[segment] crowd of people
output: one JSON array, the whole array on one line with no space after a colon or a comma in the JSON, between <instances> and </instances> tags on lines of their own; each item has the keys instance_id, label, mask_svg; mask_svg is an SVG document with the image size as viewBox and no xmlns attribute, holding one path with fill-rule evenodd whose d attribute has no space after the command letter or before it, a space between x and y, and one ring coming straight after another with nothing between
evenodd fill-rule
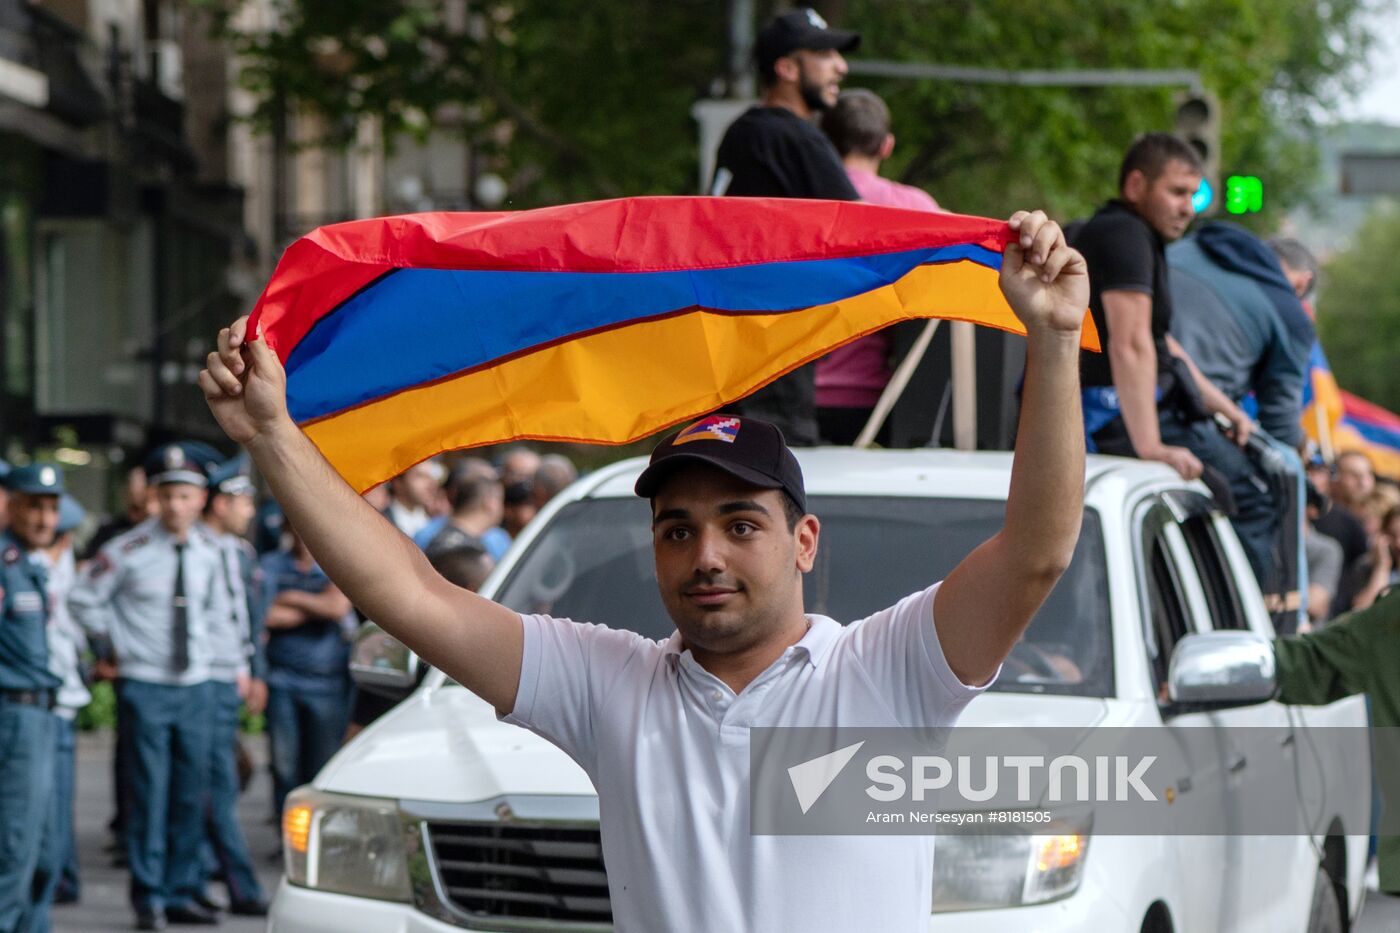
<instances>
[{"instance_id":1,"label":"crowd of people","mask_svg":"<svg viewBox=\"0 0 1400 933\"><path fill-rule=\"evenodd\" d=\"M1081 354L1082 405L1088 450L1165 462L1186 479L1202 478L1228 513L1265 595L1281 602L1289 589L1290 561L1281 557L1283 502L1290 490L1251 447L1271 449L1302 480L1302 463L1309 463L1311 523L1304 540L1309 583L1305 629L1368 603L1393 580L1400 515L1388 512L1400 496L1394 483L1376 482L1364 452L1352 451L1326 463L1303 430L1303 401L1316 334L1309 300L1316 286L1318 262L1296 238L1265 240L1222 220L1197 223L1194 199L1204 174L1200 154L1171 133L1147 132L1131 143L1122 159L1115 195L1090 217L1065 222L1066 238L1087 260L1091 286L1090 310L1103 350ZM755 52L763 100L736 120L719 146L712 194L852 200L922 211L941 211L933 195L879 174L896 147L889 107L866 89L840 89L848 69L843 54L859 46L859 35L829 28L812 10L795 10L778 17L758 35ZM854 442L866 428L897 362L888 330L857 339L736 403L739 412L775 422L793 445ZM1364 493L1350 492L1351 473L1366 474ZM1365 535L1347 519L1372 523ZM887 423L873 437L887 441Z\"/></svg>"},{"instance_id":2,"label":"crowd of people","mask_svg":"<svg viewBox=\"0 0 1400 933\"><path fill-rule=\"evenodd\" d=\"M87 512L65 488L61 465L41 462L13 468L0 460L0 728L6 749L0 769L0 931L47 932L52 906L82 897L73 825L77 712L91 701L90 684L111 681L118 706L111 853L130 869L130 895L138 929L217 922L221 912L263 916L269 907L235 811L249 769L238 738L242 710L265 717L276 820L289 790L312 779L343 742L393 704L353 688L348 665L352 638L363 619L320 568L295 529L269 499L261 508L245 456L226 459L206 444L183 442L164 445L125 475L122 511L79 543ZM468 590L479 587L529 518L578 475L568 457L517 446L503 452L497 465L476 455L422 463L364 495L396 528L417 541L442 574ZM211 895L215 878L225 884L227 899Z\"/></svg>"}]
</instances>

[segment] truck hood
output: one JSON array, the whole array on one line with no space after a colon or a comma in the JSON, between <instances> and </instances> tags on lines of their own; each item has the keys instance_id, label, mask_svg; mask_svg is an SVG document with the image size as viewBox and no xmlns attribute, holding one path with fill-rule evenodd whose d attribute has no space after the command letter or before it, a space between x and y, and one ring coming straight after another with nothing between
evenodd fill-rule
<instances>
[{"instance_id":1,"label":"truck hood","mask_svg":"<svg viewBox=\"0 0 1400 933\"><path fill-rule=\"evenodd\" d=\"M315 779L314 786L324 791L404 800L461 803L487 800L504 795L594 795L593 785L583 770L555 746L522 728L499 721L490 705L465 689L451 686L420 690L386 714L338 752ZM971 702L959 720L959 726L1041 726L1091 728L1104 720L1108 705L1102 699L1059 696L987 693Z\"/></svg>"}]
</instances>

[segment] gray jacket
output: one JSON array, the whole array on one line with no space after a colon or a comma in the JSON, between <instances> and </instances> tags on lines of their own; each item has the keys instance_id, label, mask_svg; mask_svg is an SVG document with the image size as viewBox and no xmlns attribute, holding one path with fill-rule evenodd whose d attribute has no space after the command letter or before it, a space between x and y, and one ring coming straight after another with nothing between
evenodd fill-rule
<instances>
[{"instance_id":1,"label":"gray jacket","mask_svg":"<svg viewBox=\"0 0 1400 933\"><path fill-rule=\"evenodd\" d=\"M1208 379L1237 404L1253 391L1257 402L1259 425L1273 437L1295 448L1304 440L1300 419L1310 340L1291 333L1267 291L1252 277L1222 267L1210 257L1193 236L1173 244L1167 251L1173 307L1170 331Z\"/></svg>"}]
</instances>

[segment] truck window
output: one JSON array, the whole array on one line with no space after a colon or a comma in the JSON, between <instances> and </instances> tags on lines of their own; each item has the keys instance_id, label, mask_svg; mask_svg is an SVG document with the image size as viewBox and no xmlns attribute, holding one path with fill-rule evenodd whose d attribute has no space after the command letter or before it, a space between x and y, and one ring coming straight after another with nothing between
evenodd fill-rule
<instances>
[{"instance_id":1,"label":"truck window","mask_svg":"<svg viewBox=\"0 0 1400 933\"><path fill-rule=\"evenodd\" d=\"M1241 599L1227 560L1218 540L1218 531L1209 513L1191 517L1181 524L1181 528L1204 593L1213 630L1247 630L1248 626Z\"/></svg>"},{"instance_id":2,"label":"truck window","mask_svg":"<svg viewBox=\"0 0 1400 933\"><path fill-rule=\"evenodd\" d=\"M816 565L804 578L805 610L846 623L861 619L946 576L973 549L998 531L1004 522L1005 501L918 497L813 495L808 502L823 524ZM599 498L569 503L529 547L491 597L512 609L632 629L655 640L669 637L675 629L657 593L648 502L637 499ZM992 690L1102 697L1114 695L1112 639L1104 542L1097 513L1087 509L1072 563L1008 659Z\"/></svg>"},{"instance_id":3,"label":"truck window","mask_svg":"<svg viewBox=\"0 0 1400 933\"><path fill-rule=\"evenodd\" d=\"M1148 646L1158 701L1164 704L1167 700L1168 673L1171 656L1178 641L1190 632L1184 597L1181 592L1163 533L1159 531L1151 537L1147 547L1148 572L1145 578L1152 624L1153 643Z\"/></svg>"}]
</instances>

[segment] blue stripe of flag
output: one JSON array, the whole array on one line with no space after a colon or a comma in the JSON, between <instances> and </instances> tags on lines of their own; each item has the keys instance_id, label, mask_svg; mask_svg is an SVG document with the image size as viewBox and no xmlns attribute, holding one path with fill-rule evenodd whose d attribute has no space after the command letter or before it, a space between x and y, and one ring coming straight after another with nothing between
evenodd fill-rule
<instances>
[{"instance_id":1,"label":"blue stripe of flag","mask_svg":"<svg viewBox=\"0 0 1400 933\"><path fill-rule=\"evenodd\" d=\"M771 263L721 268L639 273L508 272L472 270L400 269L371 285L321 320L292 350L287 361L289 408L297 422L316 418L573 336L694 307L761 313L796 311L862 294L897 281L919 264L970 261L999 270L1001 254L969 243L945 247L848 258Z\"/></svg>"}]
</instances>

